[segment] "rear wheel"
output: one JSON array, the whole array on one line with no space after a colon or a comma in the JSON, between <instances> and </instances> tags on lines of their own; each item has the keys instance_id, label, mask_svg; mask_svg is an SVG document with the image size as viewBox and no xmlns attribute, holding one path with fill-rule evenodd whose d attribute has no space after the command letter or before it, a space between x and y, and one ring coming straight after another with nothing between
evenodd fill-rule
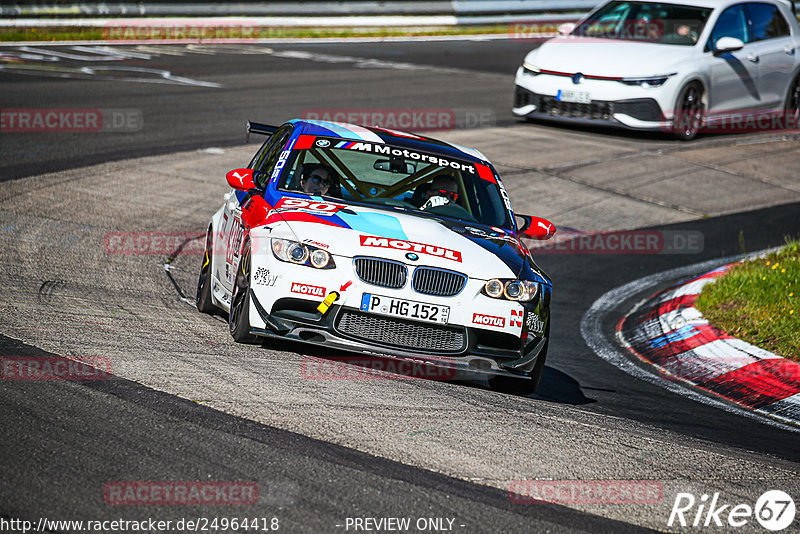
<instances>
[{"instance_id":1,"label":"rear wheel","mask_svg":"<svg viewBox=\"0 0 800 534\"><path fill-rule=\"evenodd\" d=\"M250 334L250 322L249 318L250 300L250 288L249 280L251 260L250 253L250 243L248 240L243 248L234 286L229 315L229 330L235 342L249 344L256 344L260 341L258 337Z\"/></svg>"},{"instance_id":2,"label":"rear wheel","mask_svg":"<svg viewBox=\"0 0 800 534\"><path fill-rule=\"evenodd\" d=\"M677 101L672 129L675 136L679 139L686 141L694 139L704 124L705 118L705 106L703 102L704 90L702 85L698 82L691 82L683 88Z\"/></svg>"},{"instance_id":3,"label":"rear wheel","mask_svg":"<svg viewBox=\"0 0 800 534\"><path fill-rule=\"evenodd\" d=\"M199 275L196 296L196 305L198 310L203 313L213 313L219 309L213 303L211 292L211 256L213 249L213 237L211 227L206 234L205 246L201 270Z\"/></svg>"},{"instance_id":4,"label":"rear wheel","mask_svg":"<svg viewBox=\"0 0 800 534\"><path fill-rule=\"evenodd\" d=\"M527 396L535 393L543 374L549 345L549 324L546 332L547 340L538 357L533 369L529 375L530 379L522 378L517 378L506 376L496 376L489 379L489 385L493 390L520 396Z\"/></svg>"}]
</instances>

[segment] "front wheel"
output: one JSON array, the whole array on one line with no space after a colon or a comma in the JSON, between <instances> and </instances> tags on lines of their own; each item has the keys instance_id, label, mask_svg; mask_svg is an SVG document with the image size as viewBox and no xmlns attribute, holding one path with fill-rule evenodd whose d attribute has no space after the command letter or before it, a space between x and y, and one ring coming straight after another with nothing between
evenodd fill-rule
<instances>
[{"instance_id":1,"label":"front wheel","mask_svg":"<svg viewBox=\"0 0 800 534\"><path fill-rule=\"evenodd\" d=\"M542 377L545 366L549 343L549 325L546 333L547 339L529 376L529 379L504 376L496 376L489 379L489 385L493 390L520 396L528 396L535 393Z\"/></svg>"},{"instance_id":2,"label":"front wheel","mask_svg":"<svg viewBox=\"0 0 800 534\"><path fill-rule=\"evenodd\" d=\"M199 275L196 296L196 307L200 312L210 314L219 310L213 303L211 291L211 256L213 249L213 234L209 227L206 237L203 261Z\"/></svg>"},{"instance_id":3,"label":"front wheel","mask_svg":"<svg viewBox=\"0 0 800 534\"><path fill-rule=\"evenodd\" d=\"M237 343L252 344L258 344L259 338L250 333L250 322L249 318L250 302L250 296L249 279L251 260L249 240L243 248L234 286L229 315L229 326L230 332L233 338Z\"/></svg>"},{"instance_id":4,"label":"front wheel","mask_svg":"<svg viewBox=\"0 0 800 534\"><path fill-rule=\"evenodd\" d=\"M683 88L677 101L672 127L672 131L677 138L684 141L688 141L694 139L704 124L705 120L705 106L703 101L704 93L703 86L698 82L691 82Z\"/></svg>"},{"instance_id":5,"label":"front wheel","mask_svg":"<svg viewBox=\"0 0 800 534\"><path fill-rule=\"evenodd\" d=\"M794 80L790 86L785 107L785 112L784 123L788 129L790 123L795 128L796 127L800 118L800 74Z\"/></svg>"}]
</instances>

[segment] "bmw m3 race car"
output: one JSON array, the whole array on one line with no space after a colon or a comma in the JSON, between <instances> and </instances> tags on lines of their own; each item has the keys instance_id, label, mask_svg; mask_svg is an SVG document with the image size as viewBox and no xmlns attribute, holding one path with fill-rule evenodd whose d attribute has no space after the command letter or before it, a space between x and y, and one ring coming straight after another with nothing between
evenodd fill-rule
<instances>
[{"instance_id":1,"label":"bmw m3 race car","mask_svg":"<svg viewBox=\"0 0 800 534\"><path fill-rule=\"evenodd\" d=\"M493 388L524 394L534 391L542 375L548 348L552 282L536 264L521 238L547 239L556 232L552 224L541 218L517 214L522 224L518 225L507 194L495 170L479 151L408 133L323 121L293 120L277 127L248 122L248 132L270 136L246 168L231 170L226 177L232 189L209 223L196 299L200 312L228 311L230 332L237 343L259 343L264 337L311 343L370 355L414 361L487 375Z\"/></svg>"}]
</instances>

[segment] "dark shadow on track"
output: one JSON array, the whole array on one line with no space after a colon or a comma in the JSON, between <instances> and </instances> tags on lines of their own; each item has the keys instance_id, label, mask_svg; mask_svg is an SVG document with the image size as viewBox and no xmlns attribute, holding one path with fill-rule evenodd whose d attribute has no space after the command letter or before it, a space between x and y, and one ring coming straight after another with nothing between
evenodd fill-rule
<instances>
[{"instance_id":1,"label":"dark shadow on track","mask_svg":"<svg viewBox=\"0 0 800 534\"><path fill-rule=\"evenodd\" d=\"M596 400L585 396L580 384L571 376L550 366L545 366L544 372L538 388L533 398L546 401L574 405L583 405L597 402Z\"/></svg>"},{"instance_id":2,"label":"dark shadow on track","mask_svg":"<svg viewBox=\"0 0 800 534\"><path fill-rule=\"evenodd\" d=\"M158 391L113 375L108 379L88 382L48 381L6 381L0 389L0 415L15 426L0 444L0 453L26 454L25 443L38 443L36 455L45 458L51 477L31 476L31 461L5 462L0 466L0 516L37 521L37 517L75 517L140 519L150 517L172 519L186 515L185 506L109 506L103 500L103 486L112 480L257 480L264 495L246 510L249 515L280 517L281 530L300 532L336 531L335 527L355 504L367 515L424 517L441 510L465 522L469 532L523 531L582 532L644 532L649 530L549 503L516 504L507 490L479 485L217 411L193 401ZM0 355L60 357L0 334ZM220 508L192 506L192 513L212 515ZM59 415L57 429L47 422ZM271 499L288 502L278 509ZM278 491L288 487L289 494Z\"/></svg>"}]
</instances>

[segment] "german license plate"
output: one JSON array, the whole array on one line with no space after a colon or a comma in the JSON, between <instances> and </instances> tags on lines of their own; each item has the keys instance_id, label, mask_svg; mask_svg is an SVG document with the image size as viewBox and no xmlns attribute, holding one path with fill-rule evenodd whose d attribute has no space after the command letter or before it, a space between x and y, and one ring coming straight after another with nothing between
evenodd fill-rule
<instances>
[{"instance_id":1,"label":"german license plate","mask_svg":"<svg viewBox=\"0 0 800 534\"><path fill-rule=\"evenodd\" d=\"M591 100L590 93L585 91L565 90L559 90L556 96L556 100L560 102L581 103L586 104L590 104Z\"/></svg>"},{"instance_id":2,"label":"german license plate","mask_svg":"<svg viewBox=\"0 0 800 534\"><path fill-rule=\"evenodd\" d=\"M360 310L373 313L392 316L421 321L444 324L448 323L450 310L448 306L442 306L395 298L367 293L363 293Z\"/></svg>"}]
</instances>

